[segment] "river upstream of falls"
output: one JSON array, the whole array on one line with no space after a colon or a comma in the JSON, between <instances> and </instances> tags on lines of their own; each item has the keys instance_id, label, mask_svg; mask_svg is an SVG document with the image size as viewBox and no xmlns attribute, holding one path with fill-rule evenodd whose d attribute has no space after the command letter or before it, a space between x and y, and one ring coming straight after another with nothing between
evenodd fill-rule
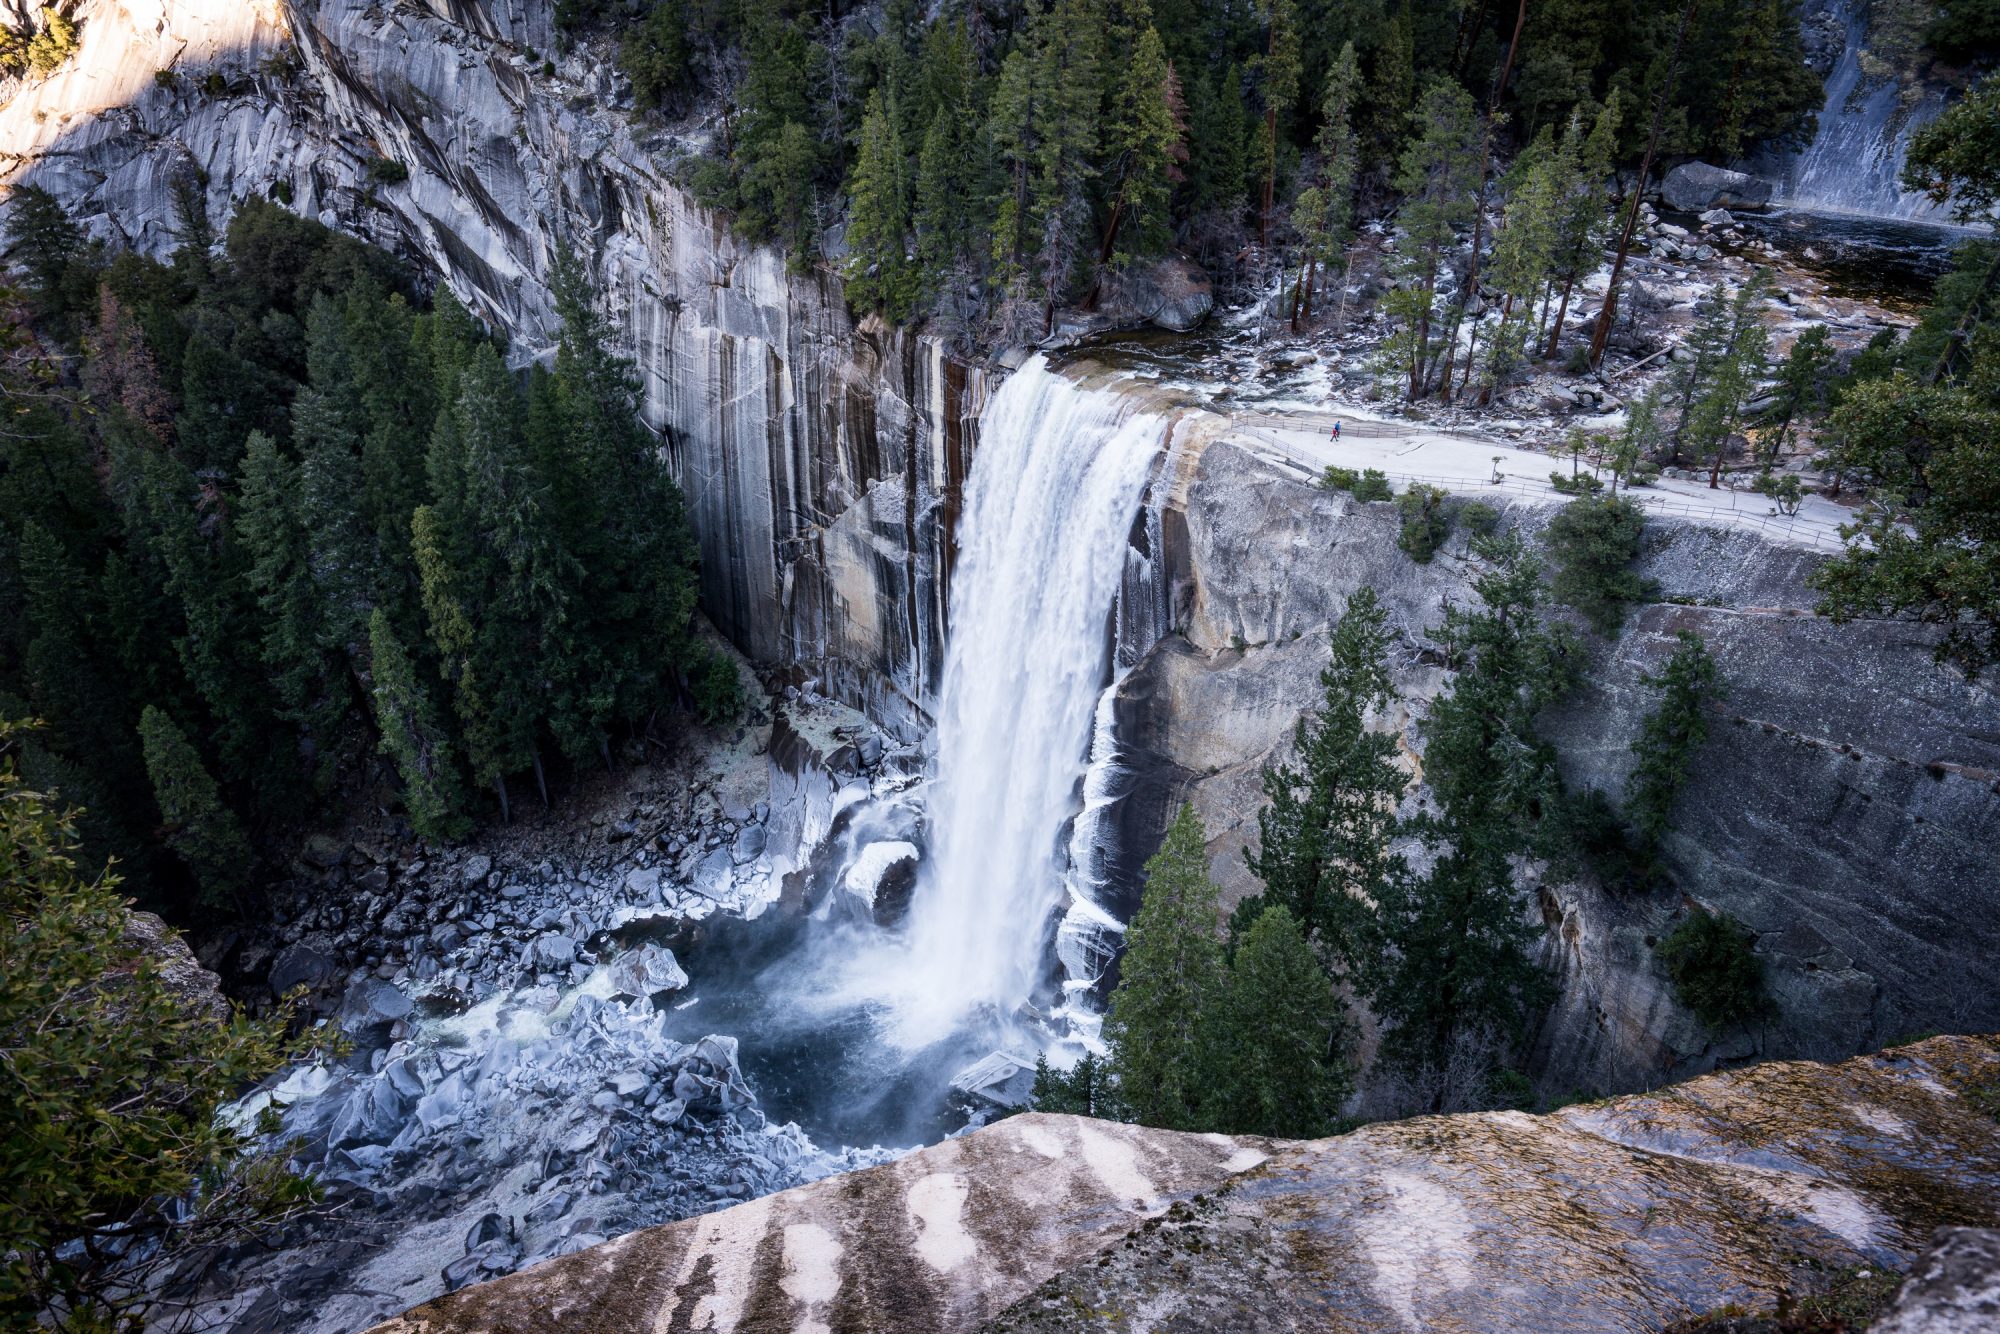
<instances>
[{"instance_id":1,"label":"river upstream of falls","mask_svg":"<svg viewBox=\"0 0 2000 1334\"><path fill-rule=\"evenodd\" d=\"M1154 580L1133 577L1134 533L1159 524L1146 499L1172 431L1116 386L1085 387L1034 359L1006 379L987 404L965 495L952 588L953 623L933 737L843 781L791 863L711 853L687 885L665 873L633 874L614 884L479 885L432 917L451 923L443 965L422 981L356 974L340 1016L357 1049L337 1062L298 1067L246 1099L233 1114L275 1116L283 1128L270 1140L328 1185L331 1211L232 1255L188 1299L206 1328L353 1331L441 1292L621 1234L891 1157L976 1123L1026 1092L1038 1054L1065 1064L1097 1041L1102 981L1123 927L1103 897L1099 816L1124 781L1111 740L1109 689L1130 658L1118 645L1156 637L1165 615ZM786 871L807 882L802 905L777 907ZM511 923L530 939L517 958L492 947Z\"/></svg>"}]
</instances>

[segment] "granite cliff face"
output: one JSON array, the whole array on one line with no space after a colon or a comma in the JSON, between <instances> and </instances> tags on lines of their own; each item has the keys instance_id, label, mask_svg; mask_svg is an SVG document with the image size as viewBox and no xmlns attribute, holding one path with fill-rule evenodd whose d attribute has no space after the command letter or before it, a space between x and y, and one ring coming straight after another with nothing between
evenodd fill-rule
<instances>
[{"instance_id":1,"label":"granite cliff face","mask_svg":"<svg viewBox=\"0 0 2000 1334\"><path fill-rule=\"evenodd\" d=\"M47 185L103 236L158 253L174 245L176 195L192 188L218 223L244 193L274 190L295 209L413 256L510 337L521 359L546 353L553 316L544 278L560 243L587 258L643 377L646 413L670 448L701 538L708 614L755 659L788 664L909 740L924 732L940 676L953 523L989 378L930 341L849 318L836 280L735 240L671 182L669 164L687 145L629 120L610 66L587 48L555 61L549 0L81 0L82 47L62 71L0 105L0 179ZM1648 696L1638 681L1686 627L1708 637L1731 688L1667 854L1690 899L1734 914L1756 929L1782 1008L1766 1027L1712 1041L1673 1000L1650 947L1688 905L1549 885L1538 899L1564 996L1537 1040L1537 1070L1548 1091L1641 1088L1761 1053L1840 1057L1919 1029L2000 1027L2000 869L2000 710L1990 689L1931 666L1919 633L1897 625L1830 626L1809 615L1811 555L1745 535L1659 521L1641 563L1665 594L1597 652L1585 689L1547 721L1575 781L1618 791ZM1407 703L1389 720L1421 774L1420 718L1443 679L1414 647L1445 601L1469 596L1462 542L1420 567L1394 548L1394 512L1324 493L1231 443L1222 418L1189 412L1134 543L1119 618L1118 743L1136 778L1116 810L1108 866L1129 891L1174 802L1190 797L1215 833L1216 874L1240 893L1261 765L1282 751L1324 657L1324 631L1350 590L1380 588L1409 647L1396 666ZM1514 501L1507 522L1539 530L1549 509Z\"/></svg>"},{"instance_id":2,"label":"granite cliff face","mask_svg":"<svg viewBox=\"0 0 2000 1334\"><path fill-rule=\"evenodd\" d=\"M791 664L910 737L922 728L940 668L949 524L985 382L933 341L851 321L835 277L791 271L780 252L742 245L671 182L667 167L683 146L629 121L610 62L582 47L557 63L549 0L445 0L394 5L350 0L83 0L81 49L62 72L0 106L0 180L51 188L98 235L159 254L175 245L177 195L192 190L218 225L246 193L274 191L295 210L414 258L511 339L519 360L547 354L555 316L545 280L559 245L586 258L642 378L645 416L667 442L702 543L706 611L754 659ZM406 181L377 178L385 159L407 170Z\"/></svg>"},{"instance_id":3,"label":"granite cliff face","mask_svg":"<svg viewBox=\"0 0 2000 1334\"><path fill-rule=\"evenodd\" d=\"M1990 1227L2000 1219L2000 1127L1985 1102L2000 1079L2000 1040L1937 1039L1837 1066L1775 1064L1701 1078L1668 1090L1535 1116L1504 1112L1414 1120L1312 1142L1229 1140L1041 1114L1020 1116L894 1162L644 1232L432 1301L379 1328L385 1334L527 1331L894 1329L1013 1330L1644 1331L1731 1303L1767 1308L1837 1266L1910 1267L1938 1226ZM1920 1301L1946 1311L1977 1281L1976 1271L1949 1288L1942 1261ZM1960 1269L1978 1271L1965 1243L1953 1242Z\"/></svg>"},{"instance_id":4,"label":"granite cliff face","mask_svg":"<svg viewBox=\"0 0 2000 1334\"><path fill-rule=\"evenodd\" d=\"M1758 1054L1840 1058L1924 1029L1975 1031L2000 1026L2000 869L2000 704L1990 687L1932 664L1922 630L1900 623L1831 624L1814 616L1806 576L1822 557L1749 534L1658 518L1649 523L1638 571L1659 584L1659 600L1638 609L1615 640L1594 639L1582 689L1543 720L1573 784L1622 793L1633 739L1655 699L1638 678L1662 665L1682 628L1706 638L1728 687L1664 852L1685 897L1619 898L1573 883L1541 887L1538 906L1563 997L1537 1038L1536 1073L1549 1093L1642 1088ZM1377 588L1401 640L1393 664L1403 703L1379 724L1400 734L1413 774L1421 777L1421 719L1445 678L1418 650L1446 601L1468 603L1472 571L1462 535L1425 566L1397 550L1395 507L1326 492L1224 438L1186 456L1164 529L1180 633L1161 640L1120 687L1119 732L1138 777L1119 819L1128 867L1150 852L1172 806L1191 799L1212 833L1213 871L1231 899L1252 889L1239 850L1254 837L1260 767L1287 749L1299 708L1315 699L1328 626L1357 587ZM1731 913L1756 930L1780 1010L1767 1025L1714 1040L1677 1004L1650 947L1695 902ZM1516 499L1503 505L1504 522L1533 536L1555 507Z\"/></svg>"}]
</instances>

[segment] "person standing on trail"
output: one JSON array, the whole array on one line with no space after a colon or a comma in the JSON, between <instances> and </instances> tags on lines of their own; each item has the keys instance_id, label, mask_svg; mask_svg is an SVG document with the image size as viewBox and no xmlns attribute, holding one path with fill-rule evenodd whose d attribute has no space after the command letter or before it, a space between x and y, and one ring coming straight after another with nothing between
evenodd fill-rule
<instances>
[{"instance_id":1,"label":"person standing on trail","mask_svg":"<svg viewBox=\"0 0 2000 1334\"><path fill-rule=\"evenodd\" d=\"M1339 421L1335 420L1332 425L1331 432L1331 440L1335 442L1339 441L1341 437L1341 425Z\"/></svg>"}]
</instances>

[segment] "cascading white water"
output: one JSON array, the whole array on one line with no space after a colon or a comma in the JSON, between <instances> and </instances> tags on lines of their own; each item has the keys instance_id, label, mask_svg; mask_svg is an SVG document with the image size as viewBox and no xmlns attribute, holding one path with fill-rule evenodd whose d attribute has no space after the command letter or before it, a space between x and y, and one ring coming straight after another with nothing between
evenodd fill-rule
<instances>
[{"instance_id":1,"label":"cascading white water","mask_svg":"<svg viewBox=\"0 0 2000 1334\"><path fill-rule=\"evenodd\" d=\"M911 907L892 1033L904 1046L920 1046L949 1034L982 1010L1003 1020L1028 998L1042 969L1045 925L1066 896L1060 831L1075 809L1096 707L1108 673L1108 625L1125 563L1127 542L1168 423L1136 410L1126 394L1080 388L1035 357L1008 378L986 407L965 496L952 589L952 626L938 712L934 774L927 796L932 847Z\"/></svg>"},{"instance_id":2,"label":"cascading white water","mask_svg":"<svg viewBox=\"0 0 2000 1334\"><path fill-rule=\"evenodd\" d=\"M1923 223L1947 223L1950 215L1921 193L1903 190L1900 179L1911 132L1937 114L1943 98L1932 92L1914 106L1904 105L1902 88L1892 77L1868 81L1862 66L1868 27L1868 0L1838 0L1830 9L1845 26L1845 49L1825 84L1826 96L1812 143L1789 164L1778 202L1801 210Z\"/></svg>"}]
</instances>

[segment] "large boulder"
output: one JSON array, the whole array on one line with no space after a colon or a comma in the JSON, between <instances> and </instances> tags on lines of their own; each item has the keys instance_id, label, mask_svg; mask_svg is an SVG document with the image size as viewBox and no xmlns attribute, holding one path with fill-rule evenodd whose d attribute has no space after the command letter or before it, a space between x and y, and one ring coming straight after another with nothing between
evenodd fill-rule
<instances>
[{"instance_id":1,"label":"large boulder","mask_svg":"<svg viewBox=\"0 0 2000 1334\"><path fill-rule=\"evenodd\" d=\"M670 949L648 942L616 958L609 970L614 994L643 999L683 989L689 984L689 978Z\"/></svg>"},{"instance_id":2,"label":"large boulder","mask_svg":"<svg viewBox=\"0 0 2000 1334\"><path fill-rule=\"evenodd\" d=\"M274 996L281 997L301 985L312 992L328 987L338 973L338 966L329 949L314 941L300 941L281 950L274 961L268 976L268 984Z\"/></svg>"},{"instance_id":3,"label":"large boulder","mask_svg":"<svg viewBox=\"0 0 2000 1334\"><path fill-rule=\"evenodd\" d=\"M220 979L198 962L179 933L153 913L135 911L128 915L123 944L137 949L155 961L158 978L187 1013L218 1023L227 1023L231 1010L220 989Z\"/></svg>"},{"instance_id":4,"label":"large boulder","mask_svg":"<svg viewBox=\"0 0 2000 1334\"><path fill-rule=\"evenodd\" d=\"M1215 305L1210 279L1199 266L1184 258L1171 257L1149 264L1136 264L1106 271L1100 291L1099 312L1117 326L1148 324L1174 332L1187 332L1202 324Z\"/></svg>"},{"instance_id":5,"label":"large boulder","mask_svg":"<svg viewBox=\"0 0 2000 1334\"><path fill-rule=\"evenodd\" d=\"M1770 183L1754 176L1700 162L1691 162L1675 168L1667 174L1662 183L1662 198L1669 207L1683 212L1698 213L1725 207L1760 208L1770 203L1773 188Z\"/></svg>"},{"instance_id":6,"label":"large boulder","mask_svg":"<svg viewBox=\"0 0 2000 1334\"><path fill-rule=\"evenodd\" d=\"M339 1018L342 1029L352 1035L359 1035L382 1029L408 1015L412 1009L412 1001L406 994L387 981L371 977L359 980L350 985L342 997Z\"/></svg>"},{"instance_id":7,"label":"large boulder","mask_svg":"<svg viewBox=\"0 0 2000 1334\"><path fill-rule=\"evenodd\" d=\"M915 845L906 840L876 841L863 847L845 871L839 886L842 904L850 915L858 920L884 926L896 925L906 915L915 884L919 855Z\"/></svg>"}]
</instances>

